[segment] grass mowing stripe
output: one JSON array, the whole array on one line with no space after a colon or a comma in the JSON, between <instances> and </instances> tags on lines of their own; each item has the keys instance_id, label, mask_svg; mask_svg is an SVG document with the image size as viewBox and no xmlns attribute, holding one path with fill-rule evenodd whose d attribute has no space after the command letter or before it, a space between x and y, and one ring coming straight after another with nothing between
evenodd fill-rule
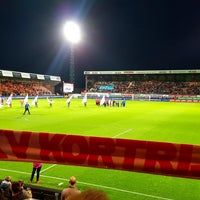
<instances>
[{"instance_id":1,"label":"grass mowing stripe","mask_svg":"<svg viewBox=\"0 0 200 200\"><path fill-rule=\"evenodd\" d=\"M111 190L119 191L122 192L136 195L140 196L144 196L149 197L154 199L169 200L174 200L172 199L166 198L152 195L136 192L122 189L106 186L102 185L94 184L86 182L78 181L78 183L90 186L104 188ZM30 174L29 172L25 172L13 170L11 170L0 168L0 171L15 172L13 173L24 174ZM55 177L51 176L43 175L39 175L42 177L64 181L66 181L66 179L62 178ZM53 167L56 165L52 165L52 166L48 167L48 169L52 167L53 166ZM43 171L44 173L44 170Z\"/></svg>"}]
</instances>

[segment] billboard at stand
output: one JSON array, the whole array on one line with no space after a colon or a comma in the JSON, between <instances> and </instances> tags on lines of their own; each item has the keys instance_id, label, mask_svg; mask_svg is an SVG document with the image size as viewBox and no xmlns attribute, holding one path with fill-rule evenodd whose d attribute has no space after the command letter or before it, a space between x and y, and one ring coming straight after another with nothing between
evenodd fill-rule
<instances>
[{"instance_id":1,"label":"billboard at stand","mask_svg":"<svg viewBox=\"0 0 200 200\"><path fill-rule=\"evenodd\" d=\"M63 82L63 93L69 93L74 91L74 84L72 83L67 83Z\"/></svg>"}]
</instances>

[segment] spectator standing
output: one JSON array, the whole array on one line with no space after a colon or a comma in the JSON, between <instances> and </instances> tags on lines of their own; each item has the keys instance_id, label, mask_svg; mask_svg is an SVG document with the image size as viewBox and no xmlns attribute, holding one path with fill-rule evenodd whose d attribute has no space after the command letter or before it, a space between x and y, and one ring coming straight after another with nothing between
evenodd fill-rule
<instances>
[{"instance_id":1,"label":"spectator standing","mask_svg":"<svg viewBox=\"0 0 200 200\"><path fill-rule=\"evenodd\" d=\"M80 191L76 186L76 178L73 176L71 176L69 180L69 186L62 190L61 195L61 200L66 200L68 197L73 196L80 193Z\"/></svg>"},{"instance_id":2,"label":"spectator standing","mask_svg":"<svg viewBox=\"0 0 200 200\"><path fill-rule=\"evenodd\" d=\"M40 172L42 167L42 163L40 162L33 162L32 166L33 164L32 172L30 180L30 183L32 183L32 182L36 171L36 183L40 183L41 182L39 178L40 176Z\"/></svg>"}]
</instances>

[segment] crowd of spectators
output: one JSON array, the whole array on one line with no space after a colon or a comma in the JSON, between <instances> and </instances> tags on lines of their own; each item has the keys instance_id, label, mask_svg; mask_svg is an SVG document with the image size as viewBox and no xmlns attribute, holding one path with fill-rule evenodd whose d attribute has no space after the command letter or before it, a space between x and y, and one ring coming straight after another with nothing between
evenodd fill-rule
<instances>
[{"instance_id":1,"label":"crowd of spectators","mask_svg":"<svg viewBox=\"0 0 200 200\"><path fill-rule=\"evenodd\" d=\"M195 95L199 95L200 93L200 82L179 82L149 81L120 81L122 82L114 81L107 81L109 82L101 81L97 81L99 82L95 82L91 88L88 88L89 92L107 92L118 93L139 94L168 94ZM112 90L101 89L102 87L100 86L112 86Z\"/></svg>"},{"instance_id":2,"label":"crowd of spectators","mask_svg":"<svg viewBox=\"0 0 200 200\"><path fill-rule=\"evenodd\" d=\"M3 96L8 96L11 94L13 94L13 96L24 96L27 94L31 95L29 96L42 95L52 95L52 92L48 89L42 85L38 82L21 82L5 81L1 80L3 81L0 81L0 94Z\"/></svg>"},{"instance_id":3,"label":"crowd of spectators","mask_svg":"<svg viewBox=\"0 0 200 200\"><path fill-rule=\"evenodd\" d=\"M32 197L32 193L31 189L26 187L23 180L19 180L14 182L13 183L10 176L6 176L4 180L1 181L0 186L0 200L18 200L31 199Z\"/></svg>"},{"instance_id":4,"label":"crowd of spectators","mask_svg":"<svg viewBox=\"0 0 200 200\"><path fill-rule=\"evenodd\" d=\"M0 181L0 200L38 200L34 196L34 188L33 190L26 185L25 184L23 180L13 181L11 180L11 176L6 176L5 179ZM81 191L76 185L77 182L75 177L71 176L69 179L69 184L62 190L58 196L55 195L55 200L58 200L58 197L60 196L60 200L109 200L109 199L105 192L97 189L88 189ZM44 198L42 197L42 199L46 199Z\"/></svg>"}]
</instances>

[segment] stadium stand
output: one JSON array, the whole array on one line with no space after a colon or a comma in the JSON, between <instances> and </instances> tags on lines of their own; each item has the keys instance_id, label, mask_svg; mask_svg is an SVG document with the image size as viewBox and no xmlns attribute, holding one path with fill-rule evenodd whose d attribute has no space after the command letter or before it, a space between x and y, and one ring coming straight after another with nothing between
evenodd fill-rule
<instances>
[{"instance_id":1,"label":"stadium stand","mask_svg":"<svg viewBox=\"0 0 200 200\"><path fill-rule=\"evenodd\" d=\"M24 96L27 94L31 95L29 96L40 95L47 96L56 94L55 87L61 82L61 78L59 76L55 76L38 74L30 73L18 72L14 71L0 70L0 95L3 96L8 96L13 93L13 96Z\"/></svg>"},{"instance_id":2,"label":"stadium stand","mask_svg":"<svg viewBox=\"0 0 200 200\"><path fill-rule=\"evenodd\" d=\"M86 89L87 92L98 92L115 93L138 94L162 94L185 95L200 95L200 70L159 70L161 71L156 70L152 71L97 71L85 71Z\"/></svg>"},{"instance_id":3,"label":"stadium stand","mask_svg":"<svg viewBox=\"0 0 200 200\"><path fill-rule=\"evenodd\" d=\"M117 81L111 82L112 81L107 82L103 82L97 81L99 82L95 82L93 86L88 90L91 92L110 92L110 90L106 89L107 88L102 89L103 87L101 86L108 86L113 87L112 92L119 93L124 93L145 94L153 94L151 93L158 94L171 94L192 95L196 95L200 94L200 82L171 82L151 81L143 81L145 82L139 81L133 81L115 82Z\"/></svg>"}]
</instances>

